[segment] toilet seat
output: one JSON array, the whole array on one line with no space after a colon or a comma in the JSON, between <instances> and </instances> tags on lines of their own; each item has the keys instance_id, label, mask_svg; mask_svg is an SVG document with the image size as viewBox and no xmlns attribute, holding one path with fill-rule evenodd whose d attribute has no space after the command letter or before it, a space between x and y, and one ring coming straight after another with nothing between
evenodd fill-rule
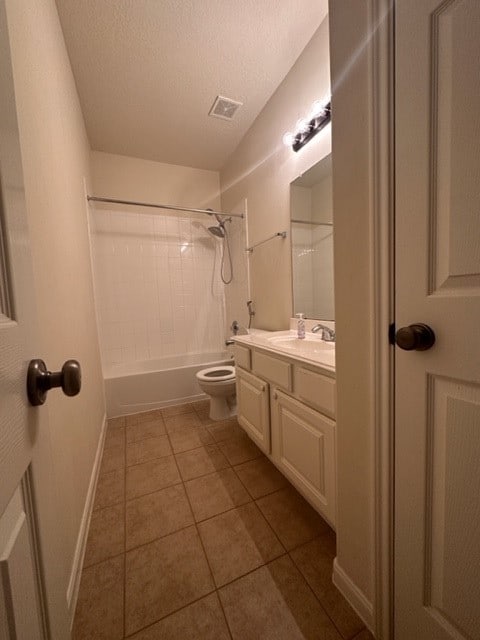
<instances>
[{"instance_id":1,"label":"toilet seat","mask_svg":"<svg viewBox=\"0 0 480 640\"><path fill-rule=\"evenodd\" d=\"M227 365L221 365L223 366L212 367L201 370L196 373L196 377L200 380L207 382L219 382L230 381L235 379L235 367Z\"/></svg>"}]
</instances>

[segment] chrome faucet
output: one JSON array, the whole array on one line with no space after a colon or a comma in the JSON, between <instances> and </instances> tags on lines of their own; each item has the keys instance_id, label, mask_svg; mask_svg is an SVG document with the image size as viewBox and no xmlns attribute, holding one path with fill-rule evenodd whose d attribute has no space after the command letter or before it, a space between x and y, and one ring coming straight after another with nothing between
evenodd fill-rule
<instances>
[{"instance_id":1,"label":"chrome faucet","mask_svg":"<svg viewBox=\"0 0 480 640\"><path fill-rule=\"evenodd\" d=\"M321 337L323 341L330 342L335 342L336 335L335 331L328 327L320 323L318 323L312 327L311 332L316 333L322 331Z\"/></svg>"}]
</instances>

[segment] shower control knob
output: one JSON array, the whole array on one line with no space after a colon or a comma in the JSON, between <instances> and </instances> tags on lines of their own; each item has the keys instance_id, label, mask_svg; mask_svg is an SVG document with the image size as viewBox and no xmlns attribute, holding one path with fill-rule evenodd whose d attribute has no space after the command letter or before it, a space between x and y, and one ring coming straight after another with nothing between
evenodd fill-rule
<instances>
[{"instance_id":1,"label":"shower control knob","mask_svg":"<svg viewBox=\"0 0 480 640\"><path fill-rule=\"evenodd\" d=\"M395 335L395 342L402 350L409 350L424 351L430 349L435 342L435 335L433 330L428 325L419 323L403 327L398 330Z\"/></svg>"},{"instance_id":2,"label":"shower control knob","mask_svg":"<svg viewBox=\"0 0 480 640\"><path fill-rule=\"evenodd\" d=\"M75 396L80 392L81 386L81 370L79 362L75 360L66 360L60 372L52 372L48 371L44 361L40 359L35 359L30 361L27 374L27 393L29 401L32 406L38 406L44 404L48 391L55 387L61 387L65 395L70 396Z\"/></svg>"}]
</instances>

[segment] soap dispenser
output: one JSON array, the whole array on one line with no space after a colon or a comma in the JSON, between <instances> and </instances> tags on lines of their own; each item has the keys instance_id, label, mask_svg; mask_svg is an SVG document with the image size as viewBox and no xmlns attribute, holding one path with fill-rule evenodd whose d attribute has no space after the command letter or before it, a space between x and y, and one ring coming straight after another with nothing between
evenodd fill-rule
<instances>
[{"instance_id":1,"label":"soap dispenser","mask_svg":"<svg viewBox=\"0 0 480 640\"><path fill-rule=\"evenodd\" d=\"M302 313L298 313L296 314L297 320L297 335L298 339L305 339L305 323L304 314Z\"/></svg>"}]
</instances>

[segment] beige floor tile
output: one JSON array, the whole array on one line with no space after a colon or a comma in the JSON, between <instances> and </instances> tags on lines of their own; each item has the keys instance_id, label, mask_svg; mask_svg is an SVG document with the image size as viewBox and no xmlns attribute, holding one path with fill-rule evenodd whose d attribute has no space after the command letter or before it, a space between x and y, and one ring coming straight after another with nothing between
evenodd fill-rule
<instances>
[{"instance_id":1,"label":"beige floor tile","mask_svg":"<svg viewBox=\"0 0 480 640\"><path fill-rule=\"evenodd\" d=\"M163 421L163 415L161 409L154 409L156 410L151 410L126 416L126 425L129 426L144 423L155 421Z\"/></svg>"},{"instance_id":2,"label":"beige floor tile","mask_svg":"<svg viewBox=\"0 0 480 640\"><path fill-rule=\"evenodd\" d=\"M126 498L129 500L164 488L182 482L173 456L169 456L126 468Z\"/></svg>"},{"instance_id":3,"label":"beige floor tile","mask_svg":"<svg viewBox=\"0 0 480 640\"><path fill-rule=\"evenodd\" d=\"M236 418L233 418L228 420L218 422L211 424L208 428L216 442L221 442L237 436L237 437L246 435L241 427L240 427Z\"/></svg>"},{"instance_id":4,"label":"beige floor tile","mask_svg":"<svg viewBox=\"0 0 480 640\"><path fill-rule=\"evenodd\" d=\"M175 455L181 475L184 481L199 477L229 467L229 463L223 454L221 453L216 445L211 445L202 447L181 453Z\"/></svg>"},{"instance_id":5,"label":"beige floor tile","mask_svg":"<svg viewBox=\"0 0 480 640\"><path fill-rule=\"evenodd\" d=\"M230 640L230 636L217 594L211 594L171 615L159 622L131 637L131 640Z\"/></svg>"},{"instance_id":6,"label":"beige floor tile","mask_svg":"<svg viewBox=\"0 0 480 640\"><path fill-rule=\"evenodd\" d=\"M163 418L168 418L179 415L189 413L193 411L191 404L187 403L188 404L174 405L166 407L161 410Z\"/></svg>"},{"instance_id":7,"label":"beige floor tile","mask_svg":"<svg viewBox=\"0 0 480 640\"><path fill-rule=\"evenodd\" d=\"M124 571L124 556L122 555L84 569L82 575L72 634L72 640L119 640L124 637L123 628L123 611Z\"/></svg>"},{"instance_id":8,"label":"beige floor tile","mask_svg":"<svg viewBox=\"0 0 480 640\"><path fill-rule=\"evenodd\" d=\"M224 585L272 560L285 553L284 549L256 505L252 502L200 523L198 527L217 587Z\"/></svg>"},{"instance_id":9,"label":"beige floor tile","mask_svg":"<svg viewBox=\"0 0 480 640\"><path fill-rule=\"evenodd\" d=\"M163 420L157 420L140 423L141 424L130 425L126 427L126 439L127 443L137 442L149 438L163 435L167 432Z\"/></svg>"},{"instance_id":10,"label":"beige floor tile","mask_svg":"<svg viewBox=\"0 0 480 640\"><path fill-rule=\"evenodd\" d=\"M364 630L354 637L353 640L375 640L374 636L371 634L369 630L365 629Z\"/></svg>"},{"instance_id":11,"label":"beige floor tile","mask_svg":"<svg viewBox=\"0 0 480 640\"><path fill-rule=\"evenodd\" d=\"M169 436L174 453L179 453L214 443L212 436L206 428L201 426L189 427L176 430L170 433Z\"/></svg>"},{"instance_id":12,"label":"beige floor tile","mask_svg":"<svg viewBox=\"0 0 480 640\"><path fill-rule=\"evenodd\" d=\"M200 420L200 424L205 427L209 427L215 424L217 421L214 420L210 418L209 413L210 412L198 412L197 410L196 414Z\"/></svg>"},{"instance_id":13,"label":"beige floor tile","mask_svg":"<svg viewBox=\"0 0 480 640\"><path fill-rule=\"evenodd\" d=\"M284 556L220 589L219 593L231 631L233 640L316 640L342 640L340 636L289 557Z\"/></svg>"},{"instance_id":14,"label":"beige floor tile","mask_svg":"<svg viewBox=\"0 0 480 640\"><path fill-rule=\"evenodd\" d=\"M186 527L194 523L193 516L183 486L179 484L126 502L126 548L130 549L149 542Z\"/></svg>"},{"instance_id":15,"label":"beige floor tile","mask_svg":"<svg viewBox=\"0 0 480 640\"><path fill-rule=\"evenodd\" d=\"M116 504L124 500L125 492L125 472L123 468L118 470L109 471L99 475L96 491L94 506L94 510L100 509L109 506Z\"/></svg>"},{"instance_id":16,"label":"beige floor tile","mask_svg":"<svg viewBox=\"0 0 480 640\"><path fill-rule=\"evenodd\" d=\"M329 531L330 527L293 487L291 486L257 500L257 504L285 547L289 550L307 542L320 535Z\"/></svg>"},{"instance_id":17,"label":"beige floor tile","mask_svg":"<svg viewBox=\"0 0 480 640\"><path fill-rule=\"evenodd\" d=\"M131 466L173 454L167 434L158 436L130 443L127 445L126 456L126 462L127 466Z\"/></svg>"},{"instance_id":18,"label":"beige floor tile","mask_svg":"<svg viewBox=\"0 0 480 640\"><path fill-rule=\"evenodd\" d=\"M121 417L116 417L108 419L107 422L107 428L125 427L126 421L125 416L119 416Z\"/></svg>"},{"instance_id":19,"label":"beige floor tile","mask_svg":"<svg viewBox=\"0 0 480 640\"><path fill-rule=\"evenodd\" d=\"M217 422L210 417L210 411L209 400L207 403L204 407L195 408L195 411L200 420L202 425L206 426L211 425Z\"/></svg>"},{"instance_id":20,"label":"beige floor tile","mask_svg":"<svg viewBox=\"0 0 480 640\"><path fill-rule=\"evenodd\" d=\"M112 471L125 469L125 444L120 444L104 450L100 467L100 474L103 474Z\"/></svg>"},{"instance_id":21,"label":"beige floor tile","mask_svg":"<svg viewBox=\"0 0 480 640\"><path fill-rule=\"evenodd\" d=\"M209 399L204 399L190 403L190 407L194 410L198 412L202 412L209 411L210 403Z\"/></svg>"},{"instance_id":22,"label":"beige floor tile","mask_svg":"<svg viewBox=\"0 0 480 640\"><path fill-rule=\"evenodd\" d=\"M165 420L166 429L168 433L172 433L176 430L183 429L190 427L198 427L202 426L200 420L197 415L194 411L189 411L191 412L174 415L170 417L166 417Z\"/></svg>"},{"instance_id":23,"label":"beige floor tile","mask_svg":"<svg viewBox=\"0 0 480 640\"><path fill-rule=\"evenodd\" d=\"M104 560L118 555L124 552L125 548L125 509L123 503L99 510L93 511L90 523L83 566L86 567Z\"/></svg>"},{"instance_id":24,"label":"beige floor tile","mask_svg":"<svg viewBox=\"0 0 480 640\"><path fill-rule=\"evenodd\" d=\"M219 447L232 465L237 465L242 463L259 457L263 455L259 448L258 448L248 436L244 435L236 436L219 443Z\"/></svg>"},{"instance_id":25,"label":"beige floor tile","mask_svg":"<svg viewBox=\"0 0 480 640\"><path fill-rule=\"evenodd\" d=\"M214 585L196 528L193 526L128 552L126 558L126 635L131 634L211 592Z\"/></svg>"},{"instance_id":26,"label":"beige floor tile","mask_svg":"<svg viewBox=\"0 0 480 640\"><path fill-rule=\"evenodd\" d=\"M251 501L249 494L245 489L232 469L226 469L221 471L186 482L185 487L197 522L211 517Z\"/></svg>"},{"instance_id":27,"label":"beige floor tile","mask_svg":"<svg viewBox=\"0 0 480 640\"><path fill-rule=\"evenodd\" d=\"M335 534L331 531L291 552L291 556L297 567L305 578L327 613L344 638L351 638L365 627L363 623L333 584L332 579L332 572L333 560L336 553Z\"/></svg>"},{"instance_id":28,"label":"beige floor tile","mask_svg":"<svg viewBox=\"0 0 480 640\"><path fill-rule=\"evenodd\" d=\"M110 448L125 445L125 427L117 427L115 428L107 428L104 445L104 450L108 450Z\"/></svg>"},{"instance_id":29,"label":"beige floor tile","mask_svg":"<svg viewBox=\"0 0 480 640\"><path fill-rule=\"evenodd\" d=\"M288 481L266 457L262 457L242 464L235 467L235 470L240 479L254 499L261 497L274 492L288 485Z\"/></svg>"}]
</instances>

